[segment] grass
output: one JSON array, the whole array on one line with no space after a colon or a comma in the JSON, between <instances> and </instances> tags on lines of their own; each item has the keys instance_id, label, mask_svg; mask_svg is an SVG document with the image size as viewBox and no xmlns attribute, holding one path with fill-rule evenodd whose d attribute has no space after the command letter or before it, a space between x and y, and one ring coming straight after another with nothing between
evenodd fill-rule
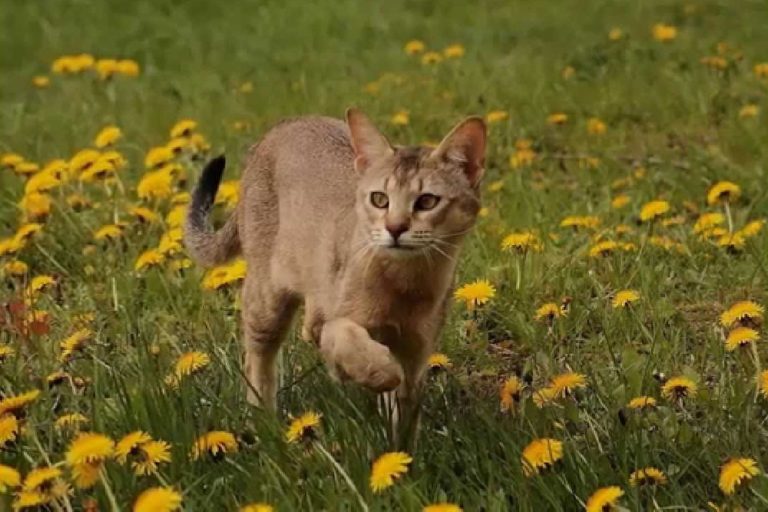
<instances>
[{"instance_id":1,"label":"grass","mask_svg":"<svg viewBox=\"0 0 768 512\"><path fill-rule=\"evenodd\" d=\"M41 230L13 257L29 265L28 277L4 276L3 304L16 309L31 276L53 275L57 284L36 296L31 308L49 313L35 334L12 324L26 313L7 313L0 327L0 340L17 351L0 364L1 397L36 388L44 393L26 409L26 430L0 450L0 462L22 471L63 460L73 434L57 430L53 420L65 412L80 412L91 420L85 429L118 438L137 428L171 444L173 459L152 476L138 476L111 460L95 488L74 491L59 509L81 509L92 496L104 510L126 509L145 488L167 484L182 492L185 510L233 510L253 500L270 503L278 510L359 510L361 498L371 510L419 510L425 504L448 500L468 510L578 510L597 488L616 484L626 491L620 502L631 510L703 510L711 503L754 510L768 509L768 399L756 390L755 380L767 359L765 333L753 348L726 352L719 314L739 299L767 304L768 240L764 230L733 252L691 232L699 212L727 212L735 230L768 215L767 81L752 69L768 59L768 6L758 1L538 2L335 2L317 6L294 0L279 2L150 2L17 2L1 11L0 60L4 84L0 105L0 151L42 163L88 148L103 125L117 124L125 135L115 145L128 161L116 182L84 184L74 180L49 191L54 205ZM497 288L494 299L470 312L457 301L441 339L453 367L430 376L418 449L407 475L379 495L367 486L372 460L389 449L372 395L332 383L313 349L291 334L282 355L281 417L261 413L246 404L241 370L236 284L217 291L201 290L204 269L134 271L137 256L156 245L168 227L162 220L142 225L127 213L129 206L142 203L165 217L171 207L168 200L138 200L136 190L147 149L167 143L169 130L180 118L196 119L214 154L225 151L231 163L226 177L233 180L246 147L282 118L311 112L339 117L348 105L360 105L398 143L436 141L463 115L501 110L510 116L491 125L484 198L488 212L466 243L457 282L487 279ZM83 52L138 61L140 76L97 80L92 72L73 76L48 73L56 57ZM25 181L7 169L0 172L0 238L12 237L25 218L18 206ZM531 440L547 437L563 441L564 458L539 476L525 477L519 457ZM718 487L719 467L732 456L757 459L762 473L727 497ZM228 430L237 436L239 452L193 462L188 453L197 436L209 430ZM531 395L565 370L585 374L588 386L540 409ZM315 448L287 444L283 437L290 417L311 410L324 414ZM93 338L76 357L62 366L58 343L73 332L80 313L93 313ZM193 350L207 352L212 362L173 390L163 382L180 354ZM430 51L461 43L467 54L429 66L402 50L411 39L423 40ZM656 198L667 200L680 223L637 223L641 205ZM499 250L504 235L534 229L545 247L524 254ZM706 205L707 190L720 179L738 183L743 194L727 208ZM498 389L513 374L527 384L516 412L500 412ZM698 383L698 394L678 401L661 397L661 382L681 374ZM647 465L663 469L670 482L656 488L631 488L627 475ZM634 242L636 249L595 258L587 256L597 236ZM571 297L568 315L549 324L533 319L537 307ZM521 138L532 139L536 161L513 170L508 161ZM602 220L599 229L575 231L558 226L566 215L596 215ZM122 237L113 242L94 242L93 231L117 220L129 222ZM625 309L612 309L611 298L621 289L637 289L642 299ZM627 409L628 400L640 394L656 397L659 407L643 414ZM60 368L87 383L48 387L45 377ZM654 41L650 29L660 21L678 27L675 40ZM203 161L184 157L187 184L175 180L178 190L189 190ZM725 70L700 63L725 41ZM64 200L75 191L90 199L92 206L76 213ZM585 123L595 116L608 127L603 135L588 134ZM548 125L547 116L558 111L569 115L563 126ZM611 200L620 193L630 196L625 208L612 209ZM33 87L34 75L51 75L48 88ZM406 126L389 122L403 108L410 114ZM652 235L670 238L670 249L650 243ZM755 118L739 115L748 103L760 108ZM14 495L0 496L0 509L10 508ZM620 239L614 231L620 223L632 229ZM617 26L624 34L612 42L607 32Z\"/></svg>"}]
</instances>

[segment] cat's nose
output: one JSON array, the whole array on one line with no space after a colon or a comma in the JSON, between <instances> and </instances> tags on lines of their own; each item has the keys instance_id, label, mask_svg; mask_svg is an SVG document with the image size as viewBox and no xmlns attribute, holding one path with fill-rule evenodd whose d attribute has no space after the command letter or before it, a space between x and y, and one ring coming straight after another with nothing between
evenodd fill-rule
<instances>
[{"instance_id":1,"label":"cat's nose","mask_svg":"<svg viewBox=\"0 0 768 512\"><path fill-rule=\"evenodd\" d=\"M397 241L401 234L407 231L409 227L406 223L391 223L387 222L385 225L386 228L395 242Z\"/></svg>"}]
</instances>

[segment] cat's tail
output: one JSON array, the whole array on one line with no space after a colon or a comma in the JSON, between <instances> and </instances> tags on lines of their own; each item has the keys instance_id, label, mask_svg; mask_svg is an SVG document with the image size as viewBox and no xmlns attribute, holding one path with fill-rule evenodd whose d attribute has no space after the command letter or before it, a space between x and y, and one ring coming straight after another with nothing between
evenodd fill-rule
<instances>
[{"instance_id":1,"label":"cat's tail","mask_svg":"<svg viewBox=\"0 0 768 512\"><path fill-rule=\"evenodd\" d=\"M240 250L240 240L238 235L237 212L235 211L221 228L215 231L210 231L207 226L207 217L213 205L222 177L226 161L222 155L211 160L204 169L193 195L187 214L184 235L184 243L190 255L198 264L208 267L223 263L236 255Z\"/></svg>"}]
</instances>

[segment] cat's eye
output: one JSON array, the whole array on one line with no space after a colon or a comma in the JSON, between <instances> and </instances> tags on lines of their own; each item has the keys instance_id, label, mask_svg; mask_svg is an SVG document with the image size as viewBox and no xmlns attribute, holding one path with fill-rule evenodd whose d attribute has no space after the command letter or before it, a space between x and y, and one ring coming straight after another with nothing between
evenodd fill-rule
<instances>
[{"instance_id":1,"label":"cat's eye","mask_svg":"<svg viewBox=\"0 0 768 512\"><path fill-rule=\"evenodd\" d=\"M387 208L389 204L389 200L387 195L382 192L376 191L371 193L370 197L370 201L373 206L377 208L382 209Z\"/></svg>"},{"instance_id":2,"label":"cat's eye","mask_svg":"<svg viewBox=\"0 0 768 512\"><path fill-rule=\"evenodd\" d=\"M441 198L433 194L421 194L416 200L414 206L415 210L420 211L425 211L430 210L436 207Z\"/></svg>"}]
</instances>

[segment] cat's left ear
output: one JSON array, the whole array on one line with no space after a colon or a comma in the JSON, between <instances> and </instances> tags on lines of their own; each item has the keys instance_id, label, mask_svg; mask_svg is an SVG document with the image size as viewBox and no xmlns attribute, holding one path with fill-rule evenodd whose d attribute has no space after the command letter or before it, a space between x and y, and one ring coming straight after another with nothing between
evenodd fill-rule
<instances>
[{"instance_id":1,"label":"cat's left ear","mask_svg":"<svg viewBox=\"0 0 768 512\"><path fill-rule=\"evenodd\" d=\"M484 167L486 140L486 127L482 117L469 117L456 125L431 154L431 158L454 162L462 167L471 187L477 186L484 173Z\"/></svg>"}]
</instances>

